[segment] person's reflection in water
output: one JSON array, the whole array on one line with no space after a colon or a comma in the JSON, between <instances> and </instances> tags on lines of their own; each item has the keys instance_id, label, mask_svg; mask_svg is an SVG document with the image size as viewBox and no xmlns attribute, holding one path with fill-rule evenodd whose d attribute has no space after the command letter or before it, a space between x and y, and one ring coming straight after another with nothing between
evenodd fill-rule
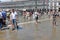
<instances>
[{"instance_id":1,"label":"person's reflection in water","mask_svg":"<svg viewBox=\"0 0 60 40\"><path fill-rule=\"evenodd\" d=\"M53 26L52 29L52 40L56 40L56 26Z\"/></svg>"},{"instance_id":2,"label":"person's reflection in water","mask_svg":"<svg viewBox=\"0 0 60 40\"><path fill-rule=\"evenodd\" d=\"M35 28L34 35L34 40L37 40L39 37L39 33L38 24L35 24Z\"/></svg>"},{"instance_id":3,"label":"person's reflection in water","mask_svg":"<svg viewBox=\"0 0 60 40\"><path fill-rule=\"evenodd\" d=\"M35 24L35 31L38 31L38 24Z\"/></svg>"}]
</instances>

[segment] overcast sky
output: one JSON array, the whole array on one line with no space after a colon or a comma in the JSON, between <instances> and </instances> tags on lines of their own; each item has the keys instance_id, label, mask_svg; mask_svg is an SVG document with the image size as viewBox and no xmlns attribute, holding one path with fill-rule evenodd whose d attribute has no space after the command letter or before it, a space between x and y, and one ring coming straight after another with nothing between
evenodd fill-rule
<instances>
[{"instance_id":1,"label":"overcast sky","mask_svg":"<svg viewBox=\"0 0 60 40\"><path fill-rule=\"evenodd\" d=\"M11 0L0 0L0 1L4 2L9 1Z\"/></svg>"}]
</instances>

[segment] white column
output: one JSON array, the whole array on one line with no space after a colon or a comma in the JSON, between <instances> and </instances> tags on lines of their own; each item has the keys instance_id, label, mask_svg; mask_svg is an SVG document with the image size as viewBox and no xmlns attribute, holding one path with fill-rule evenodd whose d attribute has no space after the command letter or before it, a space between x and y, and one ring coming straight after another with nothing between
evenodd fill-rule
<instances>
[{"instance_id":1,"label":"white column","mask_svg":"<svg viewBox=\"0 0 60 40\"><path fill-rule=\"evenodd\" d=\"M51 9L51 3L49 1L49 9Z\"/></svg>"}]
</instances>

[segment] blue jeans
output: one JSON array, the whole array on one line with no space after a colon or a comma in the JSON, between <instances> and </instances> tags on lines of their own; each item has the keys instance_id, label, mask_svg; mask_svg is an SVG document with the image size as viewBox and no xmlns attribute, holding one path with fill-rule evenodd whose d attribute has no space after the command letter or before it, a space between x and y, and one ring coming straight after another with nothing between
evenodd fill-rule
<instances>
[{"instance_id":1,"label":"blue jeans","mask_svg":"<svg viewBox=\"0 0 60 40\"><path fill-rule=\"evenodd\" d=\"M2 23L0 23L0 30L2 27Z\"/></svg>"},{"instance_id":2,"label":"blue jeans","mask_svg":"<svg viewBox=\"0 0 60 40\"><path fill-rule=\"evenodd\" d=\"M17 27L16 23L16 19L12 19L12 22L15 28Z\"/></svg>"}]
</instances>

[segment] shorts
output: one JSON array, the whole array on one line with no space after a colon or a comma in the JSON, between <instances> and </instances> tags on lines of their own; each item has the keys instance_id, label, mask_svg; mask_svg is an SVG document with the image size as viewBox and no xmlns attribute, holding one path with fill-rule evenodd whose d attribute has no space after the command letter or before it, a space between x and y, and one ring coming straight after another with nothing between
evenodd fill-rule
<instances>
[{"instance_id":1,"label":"shorts","mask_svg":"<svg viewBox=\"0 0 60 40\"><path fill-rule=\"evenodd\" d=\"M4 22L3 21L2 17L1 19L0 17L0 23Z\"/></svg>"},{"instance_id":2,"label":"shorts","mask_svg":"<svg viewBox=\"0 0 60 40\"><path fill-rule=\"evenodd\" d=\"M34 20L38 20L38 16L34 18L36 19Z\"/></svg>"},{"instance_id":3,"label":"shorts","mask_svg":"<svg viewBox=\"0 0 60 40\"><path fill-rule=\"evenodd\" d=\"M3 18L3 24L2 22L3 26L6 25L6 18Z\"/></svg>"},{"instance_id":4,"label":"shorts","mask_svg":"<svg viewBox=\"0 0 60 40\"><path fill-rule=\"evenodd\" d=\"M15 24L16 23L16 19L12 19L12 23Z\"/></svg>"},{"instance_id":5,"label":"shorts","mask_svg":"<svg viewBox=\"0 0 60 40\"><path fill-rule=\"evenodd\" d=\"M15 28L16 26L16 22L17 24L16 19L12 19L12 23L14 26Z\"/></svg>"},{"instance_id":6,"label":"shorts","mask_svg":"<svg viewBox=\"0 0 60 40\"><path fill-rule=\"evenodd\" d=\"M53 21L54 25L56 23L56 19L54 17Z\"/></svg>"},{"instance_id":7,"label":"shorts","mask_svg":"<svg viewBox=\"0 0 60 40\"><path fill-rule=\"evenodd\" d=\"M53 21L56 21L55 17L54 19L53 17Z\"/></svg>"}]
</instances>

